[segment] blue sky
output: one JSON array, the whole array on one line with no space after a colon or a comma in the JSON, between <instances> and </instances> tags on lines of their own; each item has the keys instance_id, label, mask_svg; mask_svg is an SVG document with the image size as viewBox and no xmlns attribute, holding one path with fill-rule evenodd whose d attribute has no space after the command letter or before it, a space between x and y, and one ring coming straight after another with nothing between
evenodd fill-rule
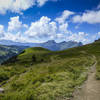
<instances>
[{"instance_id":1,"label":"blue sky","mask_svg":"<svg viewBox=\"0 0 100 100\"><path fill-rule=\"evenodd\" d=\"M50 40L54 40L58 42L65 41L73 41L82 42L85 44L92 42L100 37L100 0L4 0L0 0L0 40L11 40L19 42L44 42Z\"/></svg>"}]
</instances>

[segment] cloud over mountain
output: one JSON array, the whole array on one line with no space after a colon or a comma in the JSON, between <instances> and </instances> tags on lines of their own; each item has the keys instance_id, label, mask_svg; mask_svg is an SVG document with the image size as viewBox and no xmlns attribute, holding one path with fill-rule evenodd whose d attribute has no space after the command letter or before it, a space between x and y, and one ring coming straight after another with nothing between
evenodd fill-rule
<instances>
[{"instance_id":1,"label":"cloud over mountain","mask_svg":"<svg viewBox=\"0 0 100 100\"><path fill-rule=\"evenodd\" d=\"M87 37L86 33L82 32L76 33L74 33L69 30L68 31L69 23L66 19L69 18L73 13L67 10L65 11L64 11L60 17L59 17L55 18L58 19L60 18L60 24L59 21L55 20L55 19L53 20L50 18L46 16L42 16L39 20L32 22L31 21L31 25L24 24L21 20L20 22L20 18L19 16L11 17L9 22L8 23L8 28L6 32L3 25L0 25L0 32L2 36L0 39L11 40L19 42L44 42L48 40L53 40L51 39L58 41L68 41L72 40L74 41L81 42L79 41L86 43L87 41ZM64 16L64 14L66 11L66 18L61 16ZM62 21L61 22L61 18L64 20ZM23 30L24 27L24 32ZM79 36L79 40L78 38Z\"/></svg>"}]
</instances>

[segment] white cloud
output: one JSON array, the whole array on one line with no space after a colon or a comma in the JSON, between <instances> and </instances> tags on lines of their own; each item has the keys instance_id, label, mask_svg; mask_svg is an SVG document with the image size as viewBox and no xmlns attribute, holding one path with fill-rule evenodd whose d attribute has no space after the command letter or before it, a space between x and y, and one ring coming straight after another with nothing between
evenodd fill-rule
<instances>
[{"instance_id":1,"label":"white cloud","mask_svg":"<svg viewBox=\"0 0 100 100\"><path fill-rule=\"evenodd\" d=\"M12 17L10 18L10 22L8 22L8 31L12 31L19 30L22 26L22 22L19 21L19 16L15 16L17 17Z\"/></svg>"},{"instance_id":2,"label":"white cloud","mask_svg":"<svg viewBox=\"0 0 100 100\"><path fill-rule=\"evenodd\" d=\"M40 18L41 19L35 22L32 22L30 27L29 27L25 33L25 35L26 35L30 38L32 38L41 39L39 38L49 40L52 39L56 39L54 38L59 39L64 38L64 34L69 34L70 32L68 30L68 24L65 20L65 22L60 24L55 21L53 21L49 18L45 16L44 16Z\"/></svg>"},{"instance_id":3,"label":"white cloud","mask_svg":"<svg viewBox=\"0 0 100 100\"><path fill-rule=\"evenodd\" d=\"M99 37L100 36L100 32L98 32Z\"/></svg>"},{"instance_id":4,"label":"white cloud","mask_svg":"<svg viewBox=\"0 0 100 100\"><path fill-rule=\"evenodd\" d=\"M0 33L3 33L4 31L4 26L2 25L0 25Z\"/></svg>"},{"instance_id":5,"label":"white cloud","mask_svg":"<svg viewBox=\"0 0 100 100\"><path fill-rule=\"evenodd\" d=\"M16 13L20 13L24 10L26 10L31 7L36 5L41 6L42 6L48 1L50 0L1 0L0 1L0 14L4 14L8 11L15 12ZM52 1L54 0L51 0Z\"/></svg>"},{"instance_id":6,"label":"white cloud","mask_svg":"<svg viewBox=\"0 0 100 100\"><path fill-rule=\"evenodd\" d=\"M45 4L45 2L49 1L47 0L37 0L38 5L41 6Z\"/></svg>"},{"instance_id":7,"label":"white cloud","mask_svg":"<svg viewBox=\"0 0 100 100\"><path fill-rule=\"evenodd\" d=\"M81 15L77 15L73 17L73 22L78 23L86 22L90 24L100 23L100 10L96 10L98 11L88 11L84 13Z\"/></svg>"},{"instance_id":8,"label":"white cloud","mask_svg":"<svg viewBox=\"0 0 100 100\"><path fill-rule=\"evenodd\" d=\"M59 0L35 0L35 1L38 5L39 6L43 6L47 1L51 1L55 2Z\"/></svg>"},{"instance_id":9,"label":"white cloud","mask_svg":"<svg viewBox=\"0 0 100 100\"><path fill-rule=\"evenodd\" d=\"M59 27L59 31L62 33L68 33L67 27L68 29L68 23L66 22L67 23L60 24Z\"/></svg>"},{"instance_id":10,"label":"white cloud","mask_svg":"<svg viewBox=\"0 0 100 100\"><path fill-rule=\"evenodd\" d=\"M88 36L89 35L83 32L77 32L79 33L75 33L69 34L71 35L67 37L67 40L70 40L68 41L72 40L73 41L86 43L88 42L88 37L87 39Z\"/></svg>"},{"instance_id":11,"label":"white cloud","mask_svg":"<svg viewBox=\"0 0 100 100\"><path fill-rule=\"evenodd\" d=\"M25 33L26 34L30 37L48 37L52 35L52 34L56 34L57 27L55 22L51 21L51 19L47 17L44 16L40 18L41 19L35 22L32 22L31 26L29 28Z\"/></svg>"},{"instance_id":12,"label":"white cloud","mask_svg":"<svg viewBox=\"0 0 100 100\"><path fill-rule=\"evenodd\" d=\"M2 25L0 25L0 37L3 37L4 35L4 26Z\"/></svg>"},{"instance_id":13,"label":"white cloud","mask_svg":"<svg viewBox=\"0 0 100 100\"><path fill-rule=\"evenodd\" d=\"M63 23L59 23L54 20L52 20L49 18L45 16L42 16L38 21L32 22L30 26L26 25L28 24L24 24L19 20L19 16L15 16L17 17L12 17L10 18L10 22L8 24L8 30L6 31L4 31L4 26L2 25L0 25L0 39L11 40L19 42L41 42L46 41L52 39L53 39L59 42L59 41L63 40L61 41L72 41L70 40L80 42L87 43L89 42L89 38L87 37L89 37L86 33L82 32L76 33L72 33L72 32L68 30L68 25L69 25L67 21L65 19Z\"/></svg>"},{"instance_id":14,"label":"white cloud","mask_svg":"<svg viewBox=\"0 0 100 100\"><path fill-rule=\"evenodd\" d=\"M62 24L60 23L64 23L69 16L74 14L75 13L67 10L65 10L60 17L59 17L55 19L58 23Z\"/></svg>"},{"instance_id":15,"label":"white cloud","mask_svg":"<svg viewBox=\"0 0 100 100\"><path fill-rule=\"evenodd\" d=\"M45 16L44 16L40 18L41 19L35 22L32 22L30 27L29 27L25 33L25 35L31 39L38 39L36 40L40 39L43 40L41 39L45 39L45 41L52 39L60 41L62 40L65 41L72 41L70 40L74 41L86 43L88 42L87 36L88 35L83 32L76 33L72 33L72 32L68 30L68 23L66 21L63 23L58 23L55 21L53 21L49 18Z\"/></svg>"},{"instance_id":16,"label":"white cloud","mask_svg":"<svg viewBox=\"0 0 100 100\"><path fill-rule=\"evenodd\" d=\"M8 32L4 33L4 36L1 38L0 39L7 40L11 40L17 42L27 42L28 39L19 32L15 34Z\"/></svg>"},{"instance_id":17,"label":"white cloud","mask_svg":"<svg viewBox=\"0 0 100 100\"><path fill-rule=\"evenodd\" d=\"M11 17L9 22L8 23L8 31L12 32L13 31L18 31L22 29L20 28L28 28L28 25L24 24L19 20L19 16L15 16L17 17Z\"/></svg>"},{"instance_id":18,"label":"white cloud","mask_svg":"<svg viewBox=\"0 0 100 100\"><path fill-rule=\"evenodd\" d=\"M68 28L68 24L66 20L66 18L68 18L69 17L71 13L72 12L68 11L67 10L67 14L69 12L70 14L65 15L61 15L63 16L63 23L58 23L57 21L53 20L53 21L49 18L45 16L42 16L38 21L32 22L30 26L26 25L28 24L23 24L22 21L19 20L19 16L11 17L9 22L8 23L8 29L5 33L4 31L4 36L1 38L0 39L9 39L15 41L28 42L32 42L38 40L36 41L41 41L45 40L46 41L52 39L63 39L67 35L64 35L69 33L69 32L67 28ZM65 10L63 14L66 12Z\"/></svg>"},{"instance_id":19,"label":"white cloud","mask_svg":"<svg viewBox=\"0 0 100 100\"><path fill-rule=\"evenodd\" d=\"M27 24L23 24L24 29L25 28L28 28L28 25Z\"/></svg>"},{"instance_id":20,"label":"white cloud","mask_svg":"<svg viewBox=\"0 0 100 100\"><path fill-rule=\"evenodd\" d=\"M5 0L0 0L0 13L3 14L4 14L8 11L19 13L24 10L28 9L29 8L33 5L35 5L35 0L7 0L3 1Z\"/></svg>"},{"instance_id":21,"label":"white cloud","mask_svg":"<svg viewBox=\"0 0 100 100\"><path fill-rule=\"evenodd\" d=\"M59 33L59 34L56 35L57 38L64 38L65 36L64 35Z\"/></svg>"}]
</instances>

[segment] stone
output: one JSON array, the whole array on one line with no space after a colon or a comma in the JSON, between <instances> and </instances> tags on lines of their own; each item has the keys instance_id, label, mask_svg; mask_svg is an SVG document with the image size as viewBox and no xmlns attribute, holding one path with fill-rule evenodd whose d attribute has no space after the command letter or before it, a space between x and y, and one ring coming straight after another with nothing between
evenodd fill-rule
<instances>
[{"instance_id":1,"label":"stone","mask_svg":"<svg viewBox=\"0 0 100 100\"><path fill-rule=\"evenodd\" d=\"M2 88L0 88L0 93L4 93L4 89Z\"/></svg>"}]
</instances>

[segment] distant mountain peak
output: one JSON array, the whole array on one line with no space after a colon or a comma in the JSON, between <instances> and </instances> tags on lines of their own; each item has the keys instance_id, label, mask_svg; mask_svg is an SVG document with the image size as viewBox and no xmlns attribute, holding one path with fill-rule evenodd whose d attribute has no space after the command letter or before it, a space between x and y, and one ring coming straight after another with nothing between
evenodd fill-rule
<instances>
[{"instance_id":1,"label":"distant mountain peak","mask_svg":"<svg viewBox=\"0 0 100 100\"><path fill-rule=\"evenodd\" d=\"M66 41L61 41L63 42L59 42L62 43L66 43Z\"/></svg>"},{"instance_id":2,"label":"distant mountain peak","mask_svg":"<svg viewBox=\"0 0 100 100\"><path fill-rule=\"evenodd\" d=\"M47 43L56 43L55 40L48 40Z\"/></svg>"}]
</instances>

